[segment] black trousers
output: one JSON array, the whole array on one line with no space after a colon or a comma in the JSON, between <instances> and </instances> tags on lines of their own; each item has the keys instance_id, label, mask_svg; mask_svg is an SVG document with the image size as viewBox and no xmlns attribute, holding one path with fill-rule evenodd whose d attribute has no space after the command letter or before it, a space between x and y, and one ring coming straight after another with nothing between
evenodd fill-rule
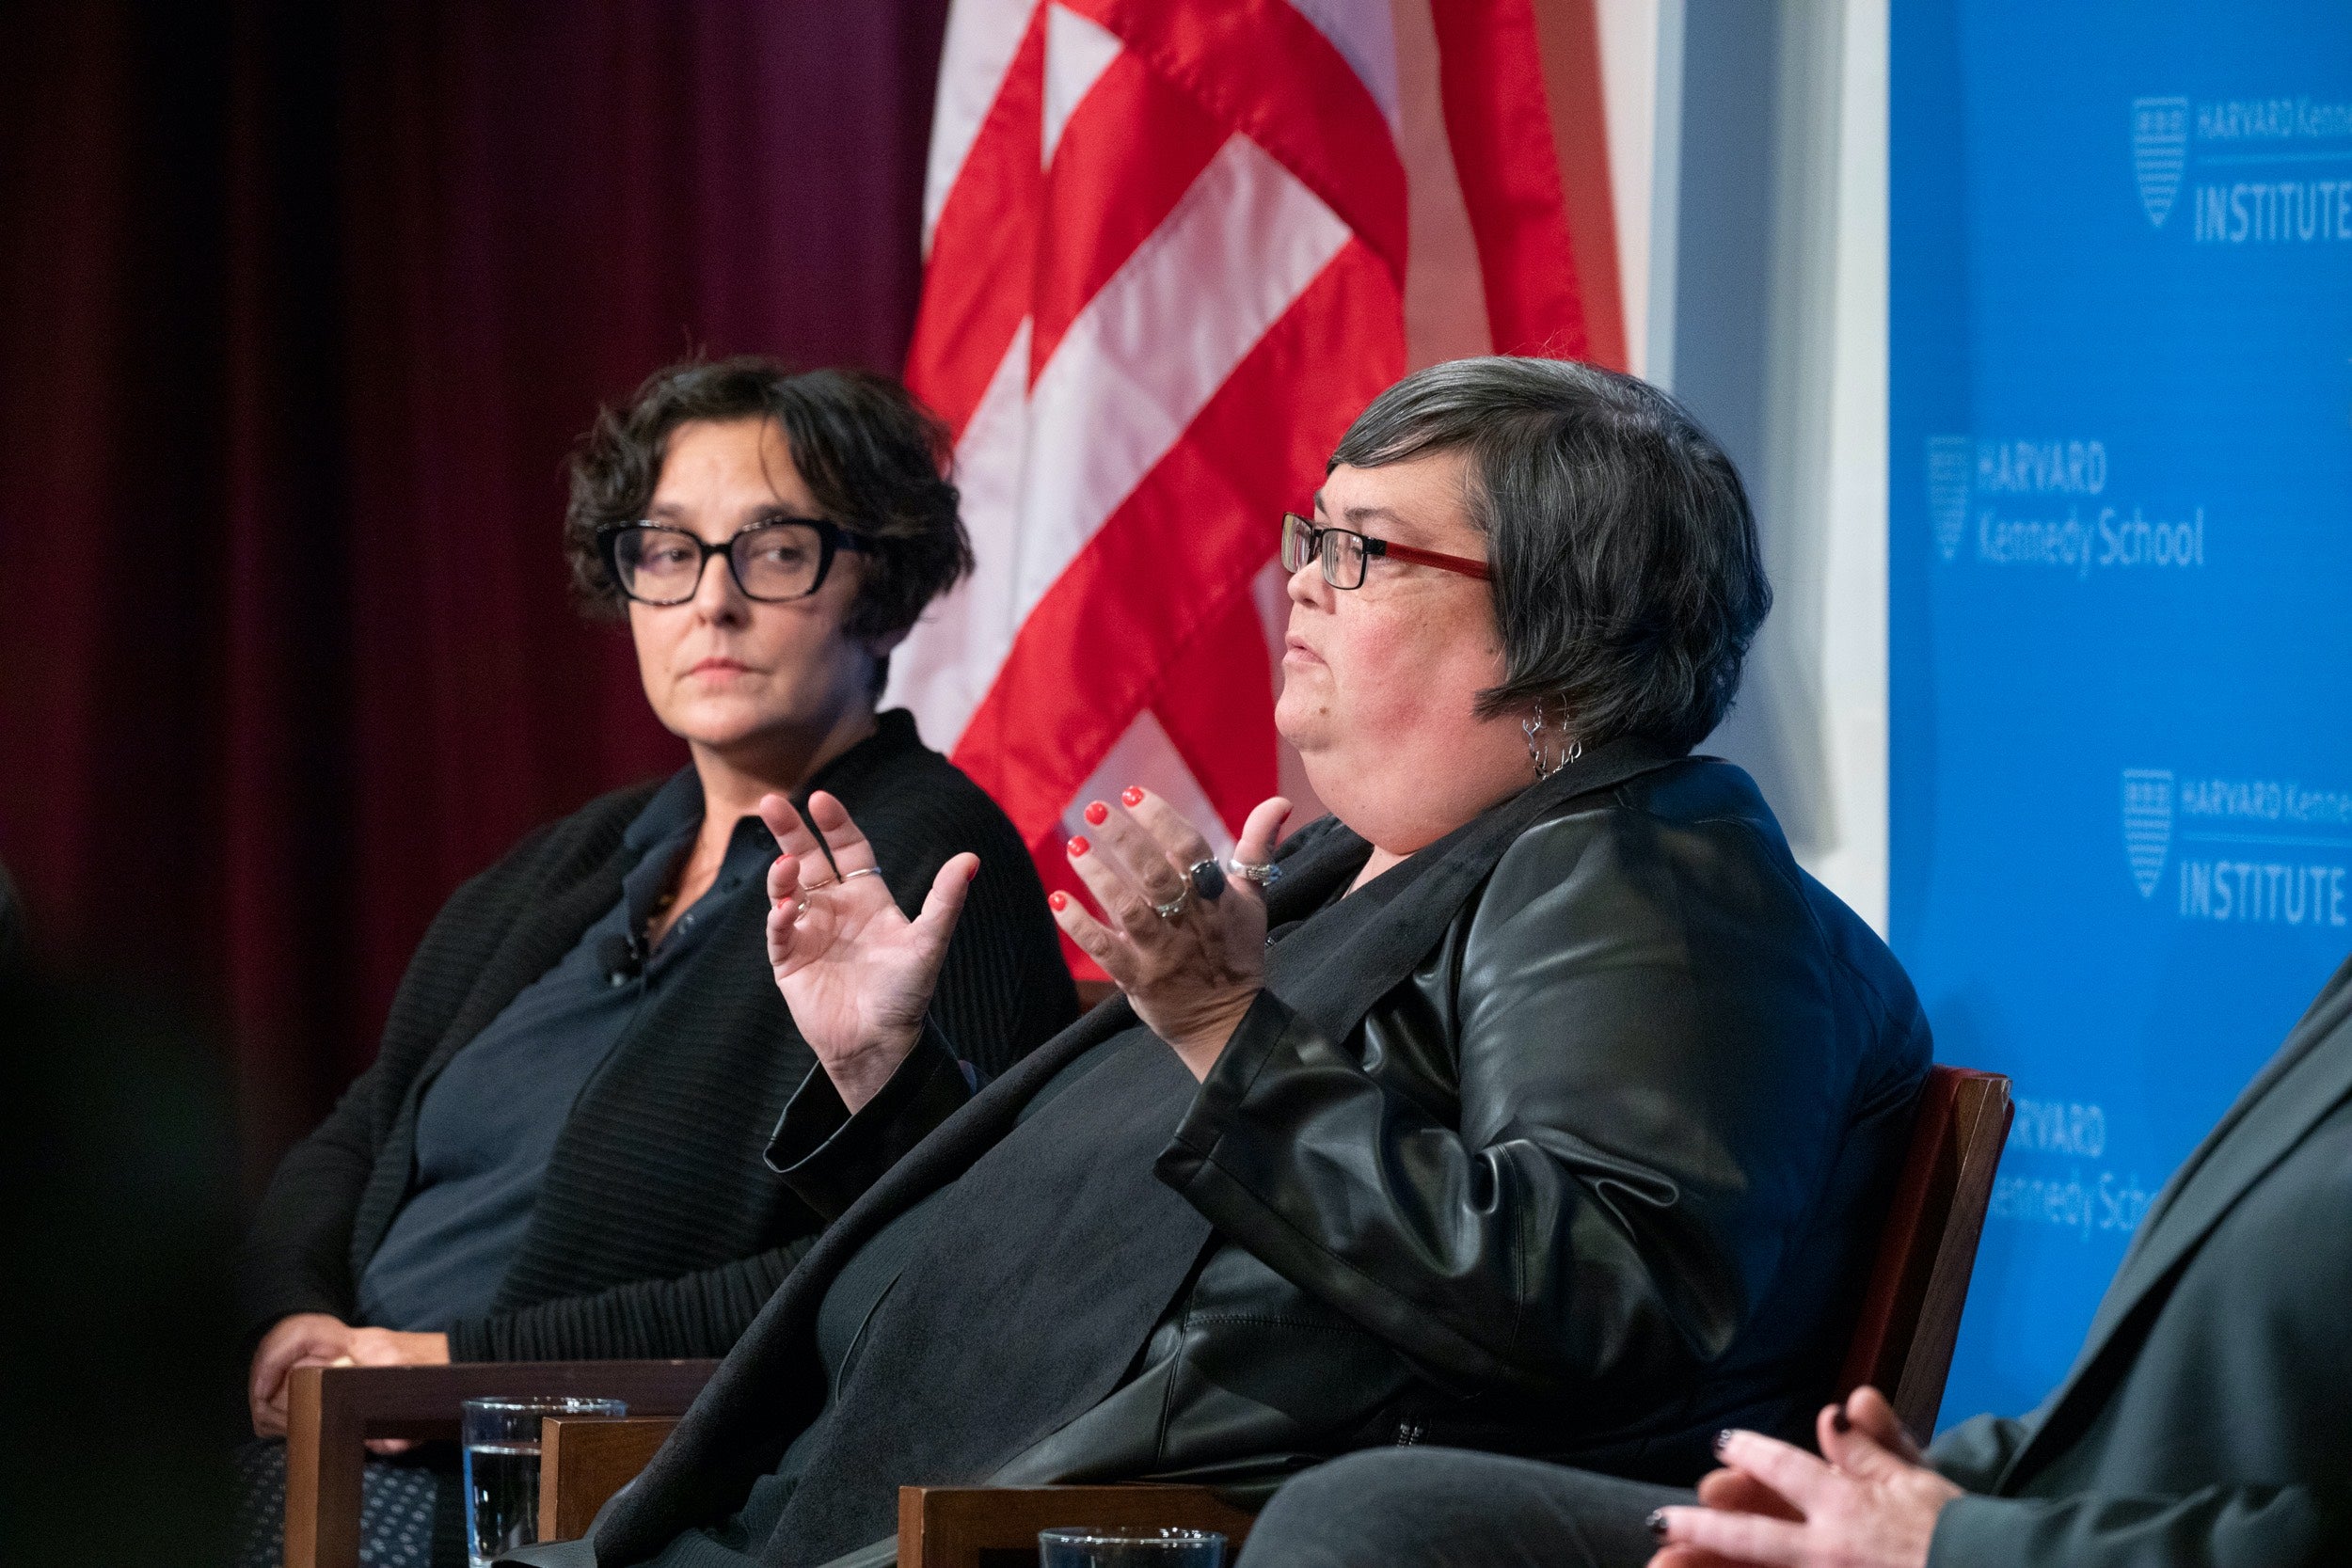
<instances>
[{"instance_id":1,"label":"black trousers","mask_svg":"<svg viewBox=\"0 0 2352 1568\"><path fill-rule=\"evenodd\" d=\"M1645 1522L1658 1506L1694 1501L1689 1491L1628 1481L1539 1462L1455 1449L1413 1448L1374 1450L1347 1456L1302 1473L1279 1492L1254 1527L1236 1568L1641 1568L1658 1548Z\"/></svg>"}]
</instances>

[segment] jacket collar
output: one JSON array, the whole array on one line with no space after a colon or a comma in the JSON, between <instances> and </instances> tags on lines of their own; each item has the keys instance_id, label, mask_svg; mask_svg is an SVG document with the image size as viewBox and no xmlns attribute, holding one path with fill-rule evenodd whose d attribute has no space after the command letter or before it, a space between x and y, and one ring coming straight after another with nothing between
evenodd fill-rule
<instances>
[{"instance_id":1,"label":"jacket collar","mask_svg":"<svg viewBox=\"0 0 2352 1568\"><path fill-rule=\"evenodd\" d=\"M1325 963L1280 990L1283 1000L1334 1039L1345 1037L1373 1005L1413 972L1521 833L1572 800L1609 791L1629 780L1684 759L1686 749L1630 737L1603 745L1395 865L1353 896L1379 897L1382 907L1349 936L1343 962ZM1307 829L1317 836L1283 862L1284 874L1268 901L1269 924L1304 918L1362 867L1372 847L1352 832L1327 818Z\"/></svg>"},{"instance_id":2,"label":"jacket collar","mask_svg":"<svg viewBox=\"0 0 2352 1568\"><path fill-rule=\"evenodd\" d=\"M2160 1191L2101 1303L2072 1370L2042 1408L2034 1431L2003 1472L2004 1492L2082 1429L2123 1374L2144 1337L2148 1315L2139 1311L2242 1197L2352 1091L2352 959L2346 959L2275 1055Z\"/></svg>"}]
</instances>

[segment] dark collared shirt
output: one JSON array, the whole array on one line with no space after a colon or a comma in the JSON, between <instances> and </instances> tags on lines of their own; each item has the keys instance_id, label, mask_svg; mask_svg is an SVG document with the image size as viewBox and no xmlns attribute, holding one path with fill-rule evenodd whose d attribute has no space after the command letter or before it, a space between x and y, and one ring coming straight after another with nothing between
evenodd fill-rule
<instances>
[{"instance_id":1,"label":"dark collared shirt","mask_svg":"<svg viewBox=\"0 0 2352 1568\"><path fill-rule=\"evenodd\" d=\"M646 956L642 934L701 829L704 807L699 779L689 767L656 793L624 833L624 844L640 851L617 905L588 928L560 962L521 992L425 1087L419 1106L413 1186L358 1284L359 1323L406 1331L442 1331L454 1320L486 1315L527 1229L550 1155L579 1095L696 947L729 899L764 896L763 879L778 847L756 816L739 819L717 879Z\"/></svg>"}]
</instances>

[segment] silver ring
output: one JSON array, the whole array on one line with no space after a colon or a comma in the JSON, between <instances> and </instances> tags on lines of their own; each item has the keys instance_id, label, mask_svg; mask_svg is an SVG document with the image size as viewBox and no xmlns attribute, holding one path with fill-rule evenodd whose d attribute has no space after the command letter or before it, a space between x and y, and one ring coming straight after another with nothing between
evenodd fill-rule
<instances>
[{"instance_id":1,"label":"silver ring","mask_svg":"<svg viewBox=\"0 0 2352 1568\"><path fill-rule=\"evenodd\" d=\"M835 879L843 882L862 877L873 877L882 875L878 868L865 868L840 874Z\"/></svg>"},{"instance_id":2,"label":"silver ring","mask_svg":"<svg viewBox=\"0 0 2352 1568\"><path fill-rule=\"evenodd\" d=\"M1225 862L1225 869L1232 875L1264 888L1273 886L1281 877L1281 867L1275 863L1251 863L1233 859Z\"/></svg>"},{"instance_id":3,"label":"silver ring","mask_svg":"<svg viewBox=\"0 0 2352 1568\"><path fill-rule=\"evenodd\" d=\"M1165 904L1155 903L1152 906L1153 913L1163 920L1173 920L1182 914L1189 901L1192 890L1187 882L1174 899Z\"/></svg>"},{"instance_id":4,"label":"silver ring","mask_svg":"<svg viewBox=\"0 0 2352 1568\"><path fill-rule=\"evenodd\" d=\"M802 884L798 892L803 895L818 891L831 886L842 879L836 877L828 879L824 881Z\"/></svg>"}]
</instances>

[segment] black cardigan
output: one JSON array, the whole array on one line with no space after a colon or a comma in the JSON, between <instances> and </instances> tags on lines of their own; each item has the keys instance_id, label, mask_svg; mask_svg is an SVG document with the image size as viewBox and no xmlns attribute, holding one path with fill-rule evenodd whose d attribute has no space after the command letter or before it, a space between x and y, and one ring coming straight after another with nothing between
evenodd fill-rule
<instances>
[{"instance_id":1,"label":"black cardigan","mask_svg":"<svg viewBox=\"0 0 2352 1568\"><path fill-rule=\"evenodd\" d=\"M449 1332L456 1360L708 1356L725 1354L823 1224L767 1166L762 1154L785 1105L815 1065L764 962L765 888L739 895L664 995L654 1000L581 1094L555 1146L529 1228L487 1317L457 1321ZM436 918L395 994L376 1062L357 1080L321 1128L286 1155L262 1200L238 1269L248 1343L284 1315L313 1310L350 1320L358 1280L410 1189L418 1100L441 1068L617 901L629 860L621 838L658 784L612 793L530 835L499 863L462 886ZM1075 998L1031 860L1012 826L977 785L918 739L911 718L885 712L876 734L824 768L805 787L835 793L870 838L888 886L911 914L947 857L969 848L983 863L946 958L933 1015L959 1053L990 1073L1003 1070L1075 1017Z\"/></svg>"}]
</instances>

